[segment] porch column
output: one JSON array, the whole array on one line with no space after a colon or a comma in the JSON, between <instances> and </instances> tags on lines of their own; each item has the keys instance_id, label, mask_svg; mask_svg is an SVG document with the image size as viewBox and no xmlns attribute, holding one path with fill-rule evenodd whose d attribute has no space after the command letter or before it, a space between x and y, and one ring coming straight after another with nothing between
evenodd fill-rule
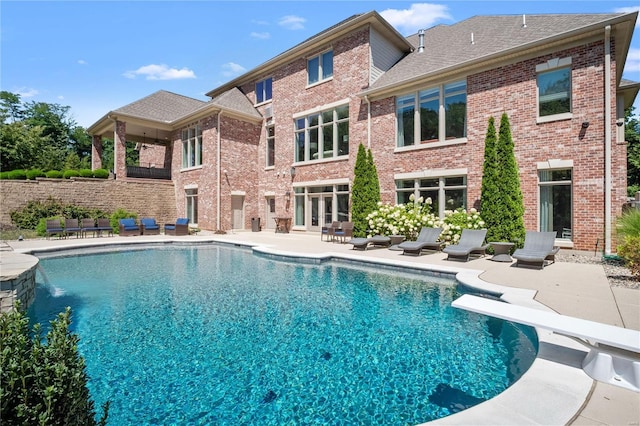
<instances>
[{"instance_id":1,"label":"porch column","mask_svg":"<svg viewBox=\"0 0 640 426\"><path fill-rule=\"evenodd\" d=\"M115 121L114 138L114 172L116 179L122 179L126 178L126 122L122 122L117 120Z\"/></svg>"},{"instance_id":2,"label":"porch column","mask_svg":"<svg viewBox=\"0 0 640 426\"><path fill-rule=\"evenodd\" d=\"M94 170L102 168L102 152L103 154L102 135L93 135L92 140L91 162L91 166L92 170Z\"/></svg>"}]
</instances>

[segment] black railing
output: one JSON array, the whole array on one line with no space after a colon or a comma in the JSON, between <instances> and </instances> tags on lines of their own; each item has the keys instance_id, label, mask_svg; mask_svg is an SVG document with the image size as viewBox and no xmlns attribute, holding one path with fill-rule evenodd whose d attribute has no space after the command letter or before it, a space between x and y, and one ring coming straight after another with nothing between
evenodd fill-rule
<instances>
[{"instance_id":1,"label":"black railing","mask_svg":"<svg viewBox=\"0 0 640 426\"><path fill-rule=\"evenodd\" d=\"M167 180L171 180L171 170L168 168L144 167L138 166L126 166L127 177L134 178L159 179Z\"/></svg>"}]
</instances>

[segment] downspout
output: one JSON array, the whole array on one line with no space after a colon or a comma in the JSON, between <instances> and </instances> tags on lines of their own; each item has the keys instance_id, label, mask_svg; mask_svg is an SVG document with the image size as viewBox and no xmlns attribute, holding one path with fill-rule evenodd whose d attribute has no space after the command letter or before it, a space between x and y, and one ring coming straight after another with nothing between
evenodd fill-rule
<instances>
[{"instance_id":1,"label":"downspout","mask_svg":"<svg viewBox=\"0 0 640 426\"><path fill-rule=\"evenodd\" d=\"M612 204L611 200L612 188L612 157L612 143L611 126L610 124L611 118L611 49L610 45L611 39L611 25L605 26L605 34L604 41L605 45L604 68L605 101L604 110L605 146L605 240L605 254L611 255L612 235L611 223L612 219Z\"/></svg>"},{"instance_id":2,"label":"downspout","mask_svg":"<svg viewBox=\"0 0 640 426\"><path fill-rule=\"evenodd\" d=\"M221 206L221 134L220 136L221 122L222 110L218 112L217 125L217 172L217 195L216 206L217 216L216 221L217 223L216 230L221 230L220 224L221 220L221 214L220 210Z\"/></svg>"},{"instance_id":3,"label":"downspout","mask_svg":"<svg viewBox=\"0 0 640 426\"><path fill-rule=\"evenodd\" d=\"M369 98L368 100L368 95L364 95L364 99L367 104L367 148L370 149L371 147L371 104Z\"/></svg>"}]
</instances>

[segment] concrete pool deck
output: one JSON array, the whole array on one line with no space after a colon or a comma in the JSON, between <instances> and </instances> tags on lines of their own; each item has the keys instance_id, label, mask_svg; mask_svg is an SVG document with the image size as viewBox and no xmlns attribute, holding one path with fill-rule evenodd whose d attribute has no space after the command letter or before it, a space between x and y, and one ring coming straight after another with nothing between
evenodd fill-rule
<instances>
[{"instance_id":1,"label":"concrete pool deck","mask_svg":"<svg viewBox=\"0 0 640 426\"><path fill-rule=\"evenodd\" d=\"M365 251L353 250L351 245L321 241L318 233L303 233L275 234L272 229L259 232L242 231L219 235L208 233L183 237L158 236L78 238L48 240L40 239L7 242L13 251L0 250L0 276L11 276L31 263L19 254L106 245L179 242L183 244L213 241L245 246L254 246L258 251L284 256L322 258L339 258L459 274L458 279L466 284L504 294L504 298L512 303L538 307L571 316L636 330L640 330L640 290L609 286L603 267L597 264L580 264L559 261L541 270L517 268L510 264L490 261L488 257L465 262L447 261L444 253L427 254L418 257L408 256L383 248L373 248ZM640 425L640 393L593 380L580 368L581 362L589 349L574 340L539 330L540 344L539 356L530 369L517 383L498 396L473 408L431 423L450 424L521 424Z\"/></svg>"}]
</instances>

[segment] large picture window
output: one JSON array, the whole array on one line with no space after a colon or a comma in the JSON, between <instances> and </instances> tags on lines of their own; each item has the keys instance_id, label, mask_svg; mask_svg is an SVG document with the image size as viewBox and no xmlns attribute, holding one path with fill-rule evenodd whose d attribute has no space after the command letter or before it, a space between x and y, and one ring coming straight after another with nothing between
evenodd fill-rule
<instances>
[{"instance_id":1,"label":"large picture window","mask_svg":"<svg viewBox=\"0 0 640 426\"><path fill-rule=\"evenodd\" d=\"M349 109L348 105L344 105L321 112L298 118L294 120L295 134L295 161L299 162L331 158L349 155Z\"/></svg>"},{"instance_id":2,"label":"large picture window","mask_svg":"<svg viewBox=\"0 0 640 426\"><path fill-rule=\"evenodd\" d=\"M557 238L572 240L572 169L560 169L558 170L539 170L540 228L541 231L557 231Z\"/></svg>"},{"instance_id":3,"label":"large picture window","mask_svg":"<svg viewBox=\"0 0 640 426\"><path fill-rule=\"evenodd\" d=\"M308 81L309 85L317 83L328 79L333 76L333 51L328 51L308 59L307 63Z\"/></svg>"},{"instance_id":4,"label":"large picture window","mask_svg":"<svg viewBox=\"0 0 640 426\"><path fill-rule=\"evenodd\" d=\"M396 180L396 199L398 204L405 204L410 202L411 194L417 199L421 196L427 202L431 204L432 211L443 219L446 210L454 210L460 208L466 208L467 189L466 180L466 176L445 176L441 177L433 177L412 179Z\"/></svg>"},{"instance_id":5,"label":"large picture window","mask_svg":"<svg viewBox=\"0 0 640 426\"><path fill-rule=\"evenodd\" d=\"M182 134L182 168L188 168L202 165L202 131L200 125L196 125L187 129L183 129Z\"/></svg>"},{"instance_id":6,"label":"large picture window","mask_svg":"<svg viewBox=\"0 0 640 426\"><path fill-rule=\"evenodd\" d=\"M397 146L400 147L416 145L420 143L429 143L466 137L466 80L450 83L397 97L396 102L397 137Z\"/></svg>"},{"instance_id":7,"label":"large picture window","mask_svg":"<svg viewBox=\"0 0 640 426\"><path fill-rule=\"evenodd\" d=\"M272 99L272 78L267 78L267 79L260 81L256 85L256 103L262 103Z\"/></svg>"}]
</instances>

